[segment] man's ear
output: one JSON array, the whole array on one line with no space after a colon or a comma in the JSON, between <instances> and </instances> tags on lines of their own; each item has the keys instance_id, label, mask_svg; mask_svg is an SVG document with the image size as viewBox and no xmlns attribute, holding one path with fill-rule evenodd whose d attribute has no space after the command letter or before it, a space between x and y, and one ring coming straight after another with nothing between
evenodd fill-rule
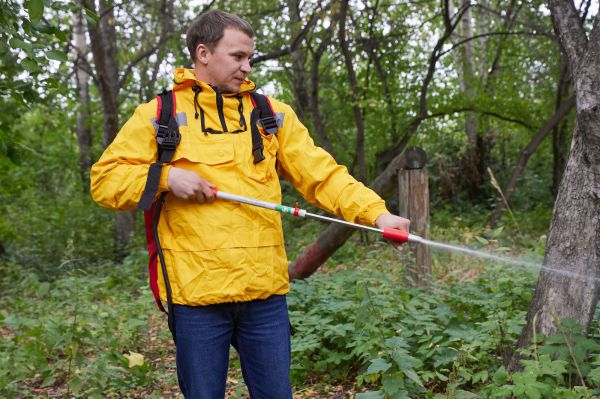
<instances>
[{"instance_id":1,"label":"man's ear","mask_svg":"<svg viewBox=\"0 0 600 399\"><path fill-rule=\"evenodd\" d=\"M208 55L210 52L206 45L202 44L198 44L195 51L196 58L197 62L202 63L200 64L206 65L208 62Z\"/></svg>"}]
</instances>

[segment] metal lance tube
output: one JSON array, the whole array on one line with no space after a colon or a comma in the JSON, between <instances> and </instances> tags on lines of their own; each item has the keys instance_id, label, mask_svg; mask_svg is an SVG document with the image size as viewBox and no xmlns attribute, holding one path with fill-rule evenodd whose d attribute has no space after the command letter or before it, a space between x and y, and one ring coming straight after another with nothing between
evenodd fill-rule
<instances>
[{"instance_id":1,"label":"metal lance tube","mask_svg":"<svg viewBox=\"0 0 600 399\"><path fill-rule=\"evenodd\" d=\"M278 204L241 196L212 189L212 191L216 198L229 201L242 203L262 208L269 209L283 213L290 214L297 217L308 217L324 221L347 225L356 228L378 233L384 238L395 241L402 242L408 242L423 243L423 238L398 229L388 228L381 229L377 228L349 222L342 220L311 213L299 208L295 207L294 208Z\"/></svg>"}]
</instances>

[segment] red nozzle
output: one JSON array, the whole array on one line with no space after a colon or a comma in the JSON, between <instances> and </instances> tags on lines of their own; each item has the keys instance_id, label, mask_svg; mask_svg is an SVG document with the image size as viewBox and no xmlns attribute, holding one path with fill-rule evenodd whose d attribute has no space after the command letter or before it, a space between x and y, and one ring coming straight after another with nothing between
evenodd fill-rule
<instances>
[{"instance_id":1,"label":"red nozzle","mask_svg":"<svg viewBox=\"0 0 600 399\"><path fill-rule=\"evenodd\" d=\"M217 192L219 191L215 188L210 188L210 189L215 197L217 197Z\"/></svg>"},{"instance_id":2,"label":"red nozzle","mask_svg":"<svg viewBox=\"0 0 600 399\"><path fill-rule=\"evenodd\" d=\"M408 242L409 236L409 232L396 229L392 228L384 228L383 230L383 234L382 236L387 239L400 242Z\"/></svg>"}]
</instances>

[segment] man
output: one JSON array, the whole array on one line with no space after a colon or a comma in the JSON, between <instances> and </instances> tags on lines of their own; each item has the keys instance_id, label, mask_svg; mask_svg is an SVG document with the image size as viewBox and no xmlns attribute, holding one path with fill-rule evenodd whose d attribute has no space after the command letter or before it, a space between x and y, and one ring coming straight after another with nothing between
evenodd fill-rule
<instances>
[{"instance_id":1,"label":"man","mask_svg":"<svg viewBox=\"0 0 600 399\"><path fill-rule=\"evenodd\" d=\"M238 351L244 378L252 398L292 398L290 379L290 329L285 296L290 289L280 216L275 212L242 204L216 200L211 189L217 187L223 191L276 203L281 203L280 175L290 181L308 201L348 220L366 224L408 230L409 220L389 214L382 199L348 174L346 168L337 164L329 154L314 145L306 129L287 104L269 99L279 125L277 135L260 131L264 160L257 161L251 138L251 113L254 108L249 94L256 86L247 77L251 70L249 61L254 51L253 30L245 20L222 11L211 11L195 21L188 30L187 42L194 65L194 70L176 69L173 90L181 138L172 160L161 171L158 192L167 192L158 229L170 289L175 328L178 378L185 398L224 398L230 344ZM94 199L104 207L121 210L135 209L142 195L150 165L158 158L153 121L157 116L157 99L139 107L92 169L91 188ZM161 300L167 300L165 279L161 271L158 279Z\"/></svg>"}]
</instances>

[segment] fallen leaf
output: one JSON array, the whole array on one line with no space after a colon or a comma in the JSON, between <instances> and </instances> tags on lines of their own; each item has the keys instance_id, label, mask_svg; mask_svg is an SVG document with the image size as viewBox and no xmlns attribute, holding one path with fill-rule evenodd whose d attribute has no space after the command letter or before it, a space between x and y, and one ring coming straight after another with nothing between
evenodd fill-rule
<instances>
[{"instance_id":1,"label":"fallen leaf","mask_svg":"<svg viewBox=\"0 0 600 399\"><path fill-rule=\"evenodd\" d=\"M142 366L144 363L144 357L142 354L135 352L130 351L129 354L127 354L123 355L127 358L129 363L128 366L130 368L137 366Z\"/></svg>"}]
</instances>

